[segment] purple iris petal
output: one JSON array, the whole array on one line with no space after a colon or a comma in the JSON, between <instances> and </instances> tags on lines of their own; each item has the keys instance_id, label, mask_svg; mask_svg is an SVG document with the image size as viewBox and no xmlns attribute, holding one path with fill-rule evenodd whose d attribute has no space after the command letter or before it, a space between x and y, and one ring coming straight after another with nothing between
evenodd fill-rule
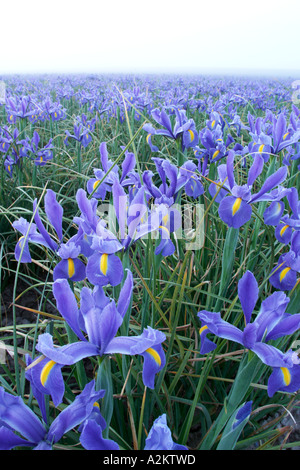
<instances>
[{"instance_id":1,"label":"purple iris petal","mask_svg":"<svg viewBox=\"0 0 300 470\"><path fill-rule=\"evenodd\" d=\"M84 340L84 336L81 330L83 326L83 321L80 312L78 308L76 299L74 294L67 280L65 279L60 279L55 281L53 285L53 294L56 300L57 307L59 311L63 317L79 339Z\"/></svg>"},{"instance_id":2,"label":"purple iris petal","mask_svg":"<svg viewBox=\"0 0 300 470\"><path fill-rule=\"evenodd\" d=\"M235 420L233 424L232 429L234 429L245 420L248 419L251 413L252 409L252 401L248 401L250 402L247 402L239 408L235 418Z\"/></svg>"},{"instance_id":3,"label":"purple iris petal","mask_svg":"<svg viewBox=\"0 0 300 470\"><path fill-rule=\"evenodd\" d=\"M252 347L252 351L261 359L263 363L272 367L288 367L292 365L291 357L285 353L282 352L273 346L262 342L258 342Z\"/></svg>"},{"instance_id":4,"label":"purple iris petal","mask_svg":"<svg viewBox=\"0 0 300 470\"><path fill-rule=\"evenodd\" d=\"M121 260L117 256L113 254L108 254L96 253L88 259L86 270L87 277L92 284L97 285L103 286L109 284L113 286L119 285L122 281L123 277L123 268Z\"/></svg>"},{"instance_id":5,"label":"purple iris petal","mask_svg":"<svg viewBox=\"0 0 300 470\"><path fill-rule=\"evenodd\" d=\"M154 422L152 426L146 439L144 450L187 450L187 447L183 446L184 445L175 444L172 438L171 432L167 424L166 413L157 418Z\"/></svg>"},{"instance_id":6,"label":"purple iris petal","mask_svg":"<svg viewBox=\"0 0 300 470\"><path fill-rule=\"evenodd\" d=\"M0 386L0 420L1 424L20 433L25 438L32 442L36 443L43 439L46 433L46 430L34 412L27 406L25 404L20 396L14 396L4 391L5 390Z\"/></svg>"},{"instance_id":7,"label":"purple iris petal","mask_svg":"<svg viewBox=\"0 0 300 470\"><path fill-rule=\"evenodd\" d=\"M229 186L232 190L233 186L235 186L234 171L234 153L233 151L229 151L227 158L226 168L227 172L227 175Z\"/></svg>"},{"instance_id":8,"label":"purple iris petal","mask_svg":"<svg viewBox=\"0 0 300 470\"><path fill-rule=\"evenodd\" d=\"M222 199L220 203L218 212L221 219L230 227L239 228L251 219L252 209L251 205L239 198L233 196L229 196Z\"/></svg>"},{"instance_id":9,"label":"purple iris petal","mask_svg":"<svg viewBox=\"0 0 300 470\"><path fill-rule=\"evenodd\" d=\"M243 335L241 330L227 322L222 319L220 313L210 312L203 310L198 313L198 317L199 317L203 325L207 326L209 331L217 336L222 338L227 339L243 344Z\"/></svg>"},{"instance_id":10,"label":"purple iris petal","mask_svg":"<svg viewBox=\"0 0 300 470\"><path fill-rule=\"evenodd\" d=\"M260 155L256 155L254 158L253 164L251 166L249 170L247 184L249 185L247 186L252 186L254 182L258 177L261 173L263 169L264 164L264 160L263 159Z\"/></svg>"},{"instance_id":11,"label":"purple iris petal","mask_svg":"<svg viewBox=\"0 0 300 470\"><path fill-rule=\"evenodd\" d=\"M289 368L274 368L272 373L269 378L268 385L268 394L270 398L278 391L286 392L291 393L297 392L300 388L300 365L296 364Z\"/></svg>"},{"instance_id":12,"label":"purple iris petal","mask_svg":"<svg viewBox=\"0 0 300 470\"><path fill-rule=\"evenodd\" d=\"M35 199L33 203L33 211L35 212L34 219L37 227L39 231L43 237L46 242L53 251L56 251L58 246L57 243L53 241L44 226L40 217L37 207L37 199Z\"/></svg>"},{"instance_id":13,"label":"purple iris petal","mask_svg":"<svg viewBox=\"0 0 300 470\"><path fill-rule=\"evenodd\" d=\"M279 222L282 216L285 207L283 202L281 201L273 201L267 209L265 210L264 215L264 221L266 225L270 225L275 226L280 223Z\"/></svg>"},{"instance_id":14,"label":"purple iris petal","mask_svg":"<svg viewBox=\"0 0 300 470\"><path fill-rule=\"evenodd\" d=\"M127 270L127 276L123 286L122 287L118 300L117 307L119 314L123 317L125 316L131 300L131 296L133 288L133 278L132 274L130 270Z\"/></svg>"},{"instance_id":15,"label":"purple iris petal","mask_svg":"<svg viewBox=\"0 0 300 470\"><path fill-rule=\"evenodd\" d=\"M299 314L288 315L284 318L274 327L272 329L267 335L266 337L266 341L273 340L283 336L290 335L296 332L300 327L300 314L298 313Z\"/></svg>"},{"instance_id":16,"label":"purple iris petal","mask_svg":"<svg viewBox=\"0 0 300 470\"><path fill-rule=\"evenodd\" d=\"M278 224L275 230L275 235L276 239L282 243L287 245L291 240L292 235L293 233L293 229L287 224L283 222L282 222Z\"/></svg>"},{"instance_id":17,"label":"purple iris petal","mask_svg":"<svg viewBox=\"0 0 300 470\"><path fill-rule=\"evenodd\" d=\"M118 444L112 440L108 439L104 439L102 436L102 429L96 421L92 419L90 419L85 422L80 437L80 441L83 447L87 450L110 450L114 451L119 450Z\"/></svg>"},{"instance_id":18,"label":"purple iris petal","mask_svg":"<svg viewBox=\"0 0 300 470\"><path fill-rule=\"evenodd\" d=\"M87 384L83 390L68 407L63 410L52 423L49 429L47 440L51 442L58 442L62 436L85 420L91 413L95 402L104 397L105 391L103 390L95 391L95 385L93 380Z\"/></svg>"},{"instance_id":19,"label":"purple iris petal","mask_svg":"<svg viewBox=\"0 0 300 470\"><path fill-rule=\"evenodd\" d=\"M267 178L259 192L252 196L250 202L254 202L259 200L263 195L268 192L275 187L279 185L286 179L287 175L287 167L285 166L280 168L276 171L276 172Z\"/></svg>"},{"instance_id":20,"label":"purple iris petal","mask_svg":"<svg viewBox=\"0 0 300 470\"><path fill-rule=\"evenodd\" d=\"M65 388L64 381L62 376L61 369L63 365L51 362L47 357L39 362L30 369L30 378L32 386L37 390L39 394L44 395L50 395L55 406L57 407L61 402L62 404ZM43 371L48 371L49 369L49 373L43 375ZM45 377L45 380L42 378Z\"/></svg>"},{"instance_id":21,"label":"purple iris petal","mask_svg":"<svg viewBox=\"0 0 300 470\"><path fill-rule=\"evenodd\" d=\"M10 429L6 427L2 426L0 426L0 450L10 450L17 446L28 446L32 447L35 443L33 442L27 441L23 439L18 436Z\"/></svg>"},{"instance_id":22,"label":"purple iris petal","mask_svg":"<svg viewBox=\"0 0 300 470\"><path fill-rule=\"evenodd\" d=\"M259 291L257 282L253 274L249 271L247 271L240 280L238 284L238 294L246 320L246 323L250 323L251 315L257 302L258 298Z\"/></svg>"},{"instance_id":23,"label":"purple iris petal","mask_svg":"<svg viewBox=\"0 0 300 470\"><path fill-rule=\"evenodd\" d=\"M275 288L280 290L287 291L293 289L297 281L297 273L284 263L282 267L281 265L280 267L281 263L277 263L279 264L272 270L273 274L270 276L269 281Z\"/></svg>"},{"instance_id":24,"label":"purple iris petal","mask_svg":"<svg viewBox=\"0 0 300 470\"><path fill-rule=\"evenodd\" d=\"M59 241L61 241L63 237L62 228L63 209L61 205L57 202L56 198L56 194L50 189L48 189L45 196L45 211L49 221L54 228L57 234Z\"/></svg>"},{"instance_id":25,"label":"purple iris petal","mask_svg":"<svg viewBox=\"0 0 300 470\"><path fill-rule=\"evenodd\" d=\"M85 267L84 263L78 259L73 259L64 259L59 262L55 267L53 271L53 277L54 281L61 279L69 279L75 282L84 280L86 276ZM71 268L70 266L71 263Z\"/></svg>"}]
</instances>

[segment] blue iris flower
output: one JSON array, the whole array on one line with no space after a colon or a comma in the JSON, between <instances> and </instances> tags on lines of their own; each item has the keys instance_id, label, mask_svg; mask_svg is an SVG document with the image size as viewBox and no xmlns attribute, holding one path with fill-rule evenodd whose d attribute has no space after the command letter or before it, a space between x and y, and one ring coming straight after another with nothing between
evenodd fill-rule
<instances>
[{"instance_id":1,"label":"blue iris flower","mask_svg":"<svg viewBox=\"0 0 300 470\"><path fill-rule=\"evenodd\" d=\"M173 127L170 117L167 113L165 107L161 110L155 108L151 113L152 117L158 124L162 126L161 128L157 130L150 124L146 124L142 127L147 133L146 140L150 147L152 152L157 152L158 148L152 144L152 135L161 135L180 142L182 151L184 152L186 148L195 147L198 143L199 139L194 120L187 118L185 110L176 107L172 107L173 111L175 114L175 122Z\"/></svg>"},{"instance_id":2,"label":"blue iris flower","mask_svg":"<svg viewBox=\"0 0 300 470\"><path fill-rule=\"evenodd\" d=\"M92 414L95 403L104 396L105 390L96 391L94 381L90 381L85 387L81 393L76 397L74 401L60 412L50 425L41 421L39 417L25 404L21 397L12 395L6 392L0 386L0 450L9 450L15 447L20 447L24 446L31 447L35 450L51 450L56 443L68 432L75 427L86 421Z\"/></svg>"},{"instance_id":3,"label":"blue iris flower","mask_svg":"<svg viewBox=\"0 0 300 470\"><path fill-rule=\"evenodd\" d=\"M272 340L275 340L281 337L292 334L299 329L300 323L300 314L290 314L286 313L286 308L289 302L289 298L283 292L276 292L267 298L262 302L260 310L254 321L250 322L253 311L258 299L259 291L257 281L251 272L247 271L240 280L238 284L238 293L244 314L246 327L242 330L222 319L220 313L209 312L204 310L198 313L201 323L200 333L201 343L200 353L205 354L216 348L216 344L207 338L208 333L212 333L219 337L239 343L256 354L260 358L262 362L274 369L269 381L269 387L268 392L271 397L276 391L281 390L295 391L299 388L300 372L300 368L299 364L295 362L292 351L284 353L272 345L267 343ZM277 377L275 382L274 375Z\"/></svg>"},{"instance_id":4,"label":"blue iris flower","mask_svg":"<svg viewBox=\"0 0 300 470\"><path fill-rule=\"evenodd\" d=\"M260 190L256 193L252 195L252 188L255 181L262 172L264 164L263 158L259 155L255 157L248 174L247 183L243 185L237 185L234 176L234 160L235 156L234 151L230 151L227 158L227 164L218 166L219 178L219 182L210 184L210 194L214 195L221 183L222 185L222 194L219 194L220 198L215 200L219 203L219 217L230 227L239 228L251 219L252 211L251 204L262 201L279 201L289 193L290 189L284 189L279 185L287 178L287 169L285 166L280 168L266 179ZM273 189L277 186L279 186L277 189Z\"/></svg>"},{"instance_id":5,"label":"blue iris flower","mask_svg":"<svg viewBox=\"0 0 300 470\"><path fill-rule=\"evenodd\" d=\"M35 387L42 393L51 395L56 407L61 401L64 394L64 383L61 371L62 367L74 364L84 358L95 356L112 355L110 354L140 355L144 358L143 381L146 387L154 388L155 375L165 366L165 356L161 343L165 340L165 336L162 332L148 327L138 336L116 336L129 306L133 287L132 273L128 270L128 274L120 293L117 305L114 301L106 297L101 286L97 286L92 290L86 287L82 287L80 299L80 309L78 308L76 298L67 280L63 279L53 282L53 293L57 303L57 307L62 316L79 339L79 341L60 347L54 346L52 336L47 333L40 335L38 339L37 349L41 354L32 368L31 377Z\"/></svg>"}]
</instances>

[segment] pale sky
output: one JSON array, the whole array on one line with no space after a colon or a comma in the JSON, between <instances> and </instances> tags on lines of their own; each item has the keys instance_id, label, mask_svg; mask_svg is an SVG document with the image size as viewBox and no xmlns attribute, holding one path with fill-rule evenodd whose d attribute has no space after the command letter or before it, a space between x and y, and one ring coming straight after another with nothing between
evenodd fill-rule
<instances>
[{"instance_id":1,"label":"pale sky","mask_svg":"<svg viewBox=\"0 0 300 470\"><path fill-rule=\"evenodd\" d=\"M48 2L39 0L15 0L11 2L5 0L0 6L0 73L119 73L126 72L200 73L226 70L239 72L256 70L289 72L300 73L300 47L299 32L300 0L219 0L203 1L153 0L146 2L135 0L71 0L52 0Z\"/></svg>"}]
</instances>

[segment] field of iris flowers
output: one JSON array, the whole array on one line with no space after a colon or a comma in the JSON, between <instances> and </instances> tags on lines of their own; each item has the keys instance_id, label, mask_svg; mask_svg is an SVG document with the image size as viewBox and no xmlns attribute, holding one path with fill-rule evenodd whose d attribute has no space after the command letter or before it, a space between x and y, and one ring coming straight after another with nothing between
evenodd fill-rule
<instances>
[{"instance_id":1,"label":"field of iris flowers","mask_svg":"<svg viewBox=\"0 0 300 470\"><path fill-rule=\"evenodd\" d=\"M300 372L299 345L300 305L300 205L299 201L300 107L291 79L198 76L50 75L46 76L3 76L0 112L1 192L0 201L1 251L1 297L10 292L9 302L2 303L0 329L0 449L157 450L190 450L288 449L300 443L294 437L295 417L299 404ZM291 417L291 425L282 425L282 418ZM31 296L38 305L22 303ZM20 312L27 313L26 322Z\"/></svg>"}]
</instances>

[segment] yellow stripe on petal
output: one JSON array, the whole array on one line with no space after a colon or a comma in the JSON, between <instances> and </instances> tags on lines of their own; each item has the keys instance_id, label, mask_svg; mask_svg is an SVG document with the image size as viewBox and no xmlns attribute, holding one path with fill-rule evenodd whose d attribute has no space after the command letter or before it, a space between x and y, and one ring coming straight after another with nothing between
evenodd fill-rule
<instances>
[{"instance_id":1,"label":"yellow stripe on petal","mask_svg":"<svg viewBox=\"0 0 300 470\"><path fill-rule=\"evenodd\" d=\"M289 134L289 133L288 131L285 135L284 133L283 140L287 139L286 138Z\"/></svg>"},{"instance_id":2,"label":"yellow stripe on petal","mask_svg":"<svg viewBox=\"0 0 300 470\"><path fill-rule=\"evenodd\" d=\"M264 148L264 144L263 144L261 145L260 145L259 149L259 153L262 153Z\"/></svg>"},{"instance_id":3,"label":"yellow stripe on petal","mask_svg":"<svg viewBox=\"0 0 300 470\"><path fill-rule=\"evenodd\" d=\"M212 158L213 159L217 157L220 152L220 150L216 150L213 155Z\"/></svg>"},{"instance_id":4,"label":"yellow stripe on petal","mask_svg":"<svg viewBox=\"0 0 300 470\"><path fill-rule=\"evenodd\" d=\"M100 270L102 273L102 274L106 275L108 266L108 254L102 254L100 260Z\"/></svg>"},{"instance_id":5,"label":"yellow stripe on petal","mask_svg":"<svg viewBox=\"0 0 300 470\"><path fill-rule=\"evenodd\" d=\"M242 200L242 198L237 198L234 203L232 209L232 215L234 216L236 213L240 208Z\"/></svg>"},{"instance_id":6,"label":"yellow stripe on petal","mask_svg":"<svg viewBox=\"0 0 300 470\"><path fill-rule=\"evenodd\" d=\"M22 246L21 241L26 237L23 235L19 238L18 243L20 248L22 248Z\"/></svg>"},{"instance_id":7,"label":"yellow stripe on petal","mask_svg":"<svg viewBox=\"0 0 300 470\"><path fill-rule=\"evenodd\" d=\"M75 268L73 259L72 258L68 258L68 274L69 278L73 278L71 277L73 276L75 272Z\"/></svg>"},{"instance_id":8,"label":"yellow stripe on petal","mask_svg":"<svg viewBox=\"0 0 300 470\"><path fill-rule=\"evenodd\" d=\"M276 215L278 215L279 214L281 210L281 206L279 202L277 202L277 206Z\"/></svg>"},{"instance_id":9,"label":"yellow stripe on petal","mask_svg":"<svg viewBox=\"0 0 300 470\"><path fill-rule=\"evenodd\" d=\"M283 373L283 378L285 386L288 386L291 382L291 375L289 369L284 367L281 367L282 375Z\"/></svg>"},{"instance_id":10,"label":"yellow stripe on petal","mask_svg":"<svg viewBox=\"0 0 300 470\"><path fill-rule=\"evenodd\" d=\"M280 231L280 236L282 237L285 232L289 226L290 225L285 225Z\"/></svg>"},{"instance_id":11,"label":"yellow stripe on petal","mask_svg":"<svg viewBox=\"0 0 300 470\"><path fill-rule=\"evenodd\" d=\"M207 327L209 326L205 325L199 329L199 334L201 335L203 332L204 331L209 328Z\"/></svg>"},{"instance_id":12,"label":"yellow stripe on petal","mask_svg":"<svg viewBox=\"0 0 300 470\"><path fill-rule=\"evenodd\" d=\"M149 138L151 137L151 133L149 133L146 138L147 143L149 144Z\"/></svg>"},{"instance_id":13,"label":"yellow stripe on petal","mask_svg":"<svg viewBox=\"0 0 300 470\"><path fill-rule=\"evenodd\" d=\"M159 355L156 350L152 348L149 348L145 351L150 354L160 368L161 365L161 359Z\"/></svg>"},{"instance_id":14,"label":"yellow stripe on petal","mask_svg":"<svg viewBox=\"0 0 300 470\"><path fill-rule=\"evenodd\" d=\"M165 227L160 225L159 228L164 230L167 234L169 237L170 235L170 234L169 230Z\"/></svg>"},{"instance_id":15,"label":"yellow stripe on petal","mask_svg":"<svg viewBox=\"0 0 300 470\"><path fill-rule=\"evenodd\" d=\"M195 140L194 139L194 132L190 129L188 129L189 134L190 132L191 141Z\"/></svg>"},{"instance_id":16,"label":"yellow stripe on petal","mask_svg":"<svg viewBox=\"0 0 300 470\"><path fill-rule=\"evenodd\" d=\"M163 215L162 221L163 220L164 225L166 225L168 221L169 216L167 213L164 217Z\"/></svg>"},{"instance_id":17,"label":"yellow stripe on petal","mask_svg":"<svg viewBox=\"0 0 300 470\"><path fill-rule=\"evenodd\" d=\"M52 360L51 360L46 363L46 364L43 368L41 372L40 379L42 385L45 386L46 383L50 373L53 367L56 363Z\"/></svg>"},{"instance_id":18,"label":"yellow stripe on petal","mask_svg":"<svg viewBox=\"0 0 300 470\"><path fill-rule=\"evenodd\" d=\"M100 182L100 180L96 180L93 185L93 190L95 190L98 186Z\"/></svg>"},{"instance_id":19,"label":"yellow stripe on petal","mask_svg":"<svg viewBox=\"0 0 300 470\"><path fill-rule=\"evenodd\" d=\"M211 126L213 128L215 124L215 122L217 121L213 120Z\"/></svg>"},{"instance_id":20,"label":"yellow stripe on petal","mask_svg":"<svg viewBox=\"0 0 300 470\"><path fill-rule=\"evenodd\" d=\"M282 280L286 277L287 273L292 269L290 267L286 267L288 268L283 269L280 275L280 282L282 282Z\"/></svg>"}]
</instances>

